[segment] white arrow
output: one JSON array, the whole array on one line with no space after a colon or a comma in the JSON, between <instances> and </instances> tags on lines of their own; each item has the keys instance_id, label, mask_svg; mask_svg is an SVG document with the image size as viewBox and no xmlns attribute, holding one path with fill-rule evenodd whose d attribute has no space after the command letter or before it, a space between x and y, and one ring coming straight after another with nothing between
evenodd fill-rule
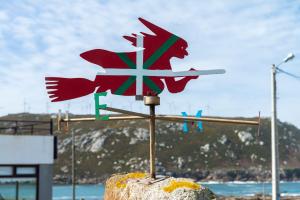
<instances>
[{"instance_id":1,"label":"white arrow","mask_svg":"<svg viewBox=\"0 0 300 200\"><path fill-rule=\"evenodd\" d=\"M111 69L105 68L105 72L97 73L97 75L104 76L141 76L160 77L177 77L194 76L205 75L220 74L224 74L226 70L222 69L204 70L180 71L176 72L175 72L171 70L149 70L141 69L143 70L129 69L116 69L118 68Z\"/></svg>"}]
</instances>

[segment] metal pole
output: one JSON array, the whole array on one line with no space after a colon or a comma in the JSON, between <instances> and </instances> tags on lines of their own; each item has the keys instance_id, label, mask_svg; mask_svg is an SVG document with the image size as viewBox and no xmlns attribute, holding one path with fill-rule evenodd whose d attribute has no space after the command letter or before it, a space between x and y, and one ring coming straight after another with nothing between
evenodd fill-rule
<instances>
[{"instance_id":1,"label":"metal pole","mask_svg":"<svg viewBox=\"0 0 300 200\"><path fill-rule=\"evenodd\" d=\"M144 99L144 104L149 106L150 108L150 116L149 123L150 141L150 174L151 178L155 179L156 178L155 161L155 106L160 104L160 98L157 96L145 96Z\"/></svg>"},{"instance_id":2,"label":"metal pole","mask_svg":"<svg viewBox=\"0 0 300 200\"><path fill-rule=\"evenodd\" d=\"M61 118L62 120L61 115L61 110L59 109L57 117L57 130L60 131L61 131Z\"/></svg>"},{"instance_id":3,"label":"metal pole","mask_svg":"<svg viewBox=\"0 0 300 200\"><path fill-rule=\"evenodd\" d=\"M19 181L16 181L16 200L19 200Z\"/></svg>"},{"instance_id":4,"label":"metal pole","mask_svg":"<svg viewBox=\"0 0 300 200\"><path fill-rule=\"evenodd\" d=\"M53 119L51 117L50 122L50 135L53 135Z\"/></svg>"},{"instance_id":5,"label":"metal pole","mask_svg":"<svg viewBox=\"0 0 300 200\"><path fill-rule=\"evenodd\" d=\"M72 199L75 200L76 198L76 187L75 172L76 174L75 169L75 140L74 131L70 131L72 132Z\"/></svg>"},{"instance_id":6,"label":"metal pole","mask_svg":"<svg viewBox=\"0 0 300 200\"><path fill-rule=\"evenodd\" d=\"M76 200L76 179L75 179L76 177L75 172L76 174L75 167L76 162L75 159L75 137L74 132L75 131L71 130L72 141L72 145L71 149L72 153L72 200ZM65 120L67 121L66 132L69 132L69 128L68 124L69 118L69 113L67 110L66 113Z\"/></svg>"},{"instance_id":7,"label":"metal pole","mask_svg":"<svg viewBox=\"0 0 300 200\"><path fill-rule=\"evenodd\" d=\"M272 108L271 127L271 142L272 162L272 200L279 200L280 198L279 185L279 175L278 171L279 167L279 163L278 144L278 140L277 121L277 107L276 103L277 99L276 94L276 67L274 64L272 67Z\"/></svg>"},{"instance_id":8,"label":"metal pole","mask_svg":"<svg viewBox=\"0 0 300 200\"><path fill-rule=\"evenodd\" d=\"M155 179L156 178L155 169L155 104L154 106L153 104L149 106L150 110L150 118L149 122L150 134L150 172L151 178Z\"/></svg>"}]
</instances>

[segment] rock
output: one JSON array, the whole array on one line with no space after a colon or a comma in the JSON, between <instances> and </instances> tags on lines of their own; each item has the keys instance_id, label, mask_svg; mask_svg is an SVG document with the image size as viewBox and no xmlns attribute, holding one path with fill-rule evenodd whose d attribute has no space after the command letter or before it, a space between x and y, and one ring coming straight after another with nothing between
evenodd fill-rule
<instances>
[{"instance_id":1,"label":"rock","mask_svg":"<svg viewBox=\"0 0 300 200\"><path fill-rule=\"evenodd\" d=\"M254 139L251 133L249 132L244 131L240 131L239 133L238 131L238 136L242 143L243 142L244 143L245 142L249 142L253 140Z\"/></svg>"},{"instance_id":2,"label":"rock","mask_svg":"<svg viewBox=\"0 0 300 200\"><path fill-rule=\"evenodd\" d=\"M206 144L206 145L200 147L200 150L204 152L208 152L210 149L210 144Z\"/></svg>"},{"instance_id":3,"label":"rock","mask_svg":"<svg viewBox=\"0 0 300 200\"><path fill-rule=\"evenodd\" d=\"M222 135L222 136L219 140L218 138L218 142L219 142L224 145L227 141L227 139L226 135Z\"/></svg>"},{"instance_id":4,"label":"rock","mask_svg":"<svg viewBox=\"0 0 300 200\"><path fill-rule=\"evenodd\" d=\"M130 173L128 174L120 174L114 175L107 180L105 190L104 200L209 200L216 199L216 197L209 189L202 186L196 183L191 179L183 178L163 177L155 179L151 179L148 174L142 173Z\"/></svg>"}]
</instances>

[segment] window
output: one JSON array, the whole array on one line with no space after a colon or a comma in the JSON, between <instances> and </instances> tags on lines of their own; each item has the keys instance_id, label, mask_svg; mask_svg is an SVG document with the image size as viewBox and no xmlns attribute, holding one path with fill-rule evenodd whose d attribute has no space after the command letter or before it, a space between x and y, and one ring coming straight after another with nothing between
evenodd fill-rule
<instances>
[{"instance_id":1,"label":"window","mask_svg":"<svg viewBox=\"0 0 300 200\"><path fill-rule=\"evenodd\" d=\"M35 175L36 173L36 168L34 167L17 167L16 170L16 174L19 175Z\"/></svg>"},{"instance_id":2,"label":"window","mask_svg":"<svg viewBox=\"0 0 300 200\"><path fill-rule=\"evenodd\" d=\"M4 179L0 179L0 199L19 200L24 200L22 199L29 200L36 200L37 192L37 188L36 186L37 182L36 178L6 178Z\"/></svg>"},{"instance_id":3,"label":"window","mask_svg":"<svg viewBox=\"0 0 300 200\"><path fill-rule=\"evenodd\" d=\"M1 167L0 165L0 176L12 176L13 174L13 167L9 166L3 166Z\"/></svg>"},{"instance_id":4,"label":"window","mask_svg":"<svg viewBox=\"0 0 300 200\"><path fill-rule=\"evenodd\" d=\"M37 182L38 184L37 166L0 166L0 199L19 200L37 200Z\"/></svg>"}]
</instances>

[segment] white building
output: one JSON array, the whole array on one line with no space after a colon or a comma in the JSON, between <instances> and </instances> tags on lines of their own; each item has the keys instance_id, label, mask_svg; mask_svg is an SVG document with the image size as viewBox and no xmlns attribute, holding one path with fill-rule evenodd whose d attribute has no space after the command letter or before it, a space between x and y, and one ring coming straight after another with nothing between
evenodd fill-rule
<instances>
[{"instance_id":1,"label":"white building","mask_svg":"<svg viewBox=\"0 0 300 200\"><path fill-rule=\"evenodd\" d=\"M5 199L14 200L52 200L52 188L53 166L54 160L56 156L56 139L52 134L52 121L48 122L34 121L16 121L0 120L0 200Z\"/></svg>"}]
</instances>

